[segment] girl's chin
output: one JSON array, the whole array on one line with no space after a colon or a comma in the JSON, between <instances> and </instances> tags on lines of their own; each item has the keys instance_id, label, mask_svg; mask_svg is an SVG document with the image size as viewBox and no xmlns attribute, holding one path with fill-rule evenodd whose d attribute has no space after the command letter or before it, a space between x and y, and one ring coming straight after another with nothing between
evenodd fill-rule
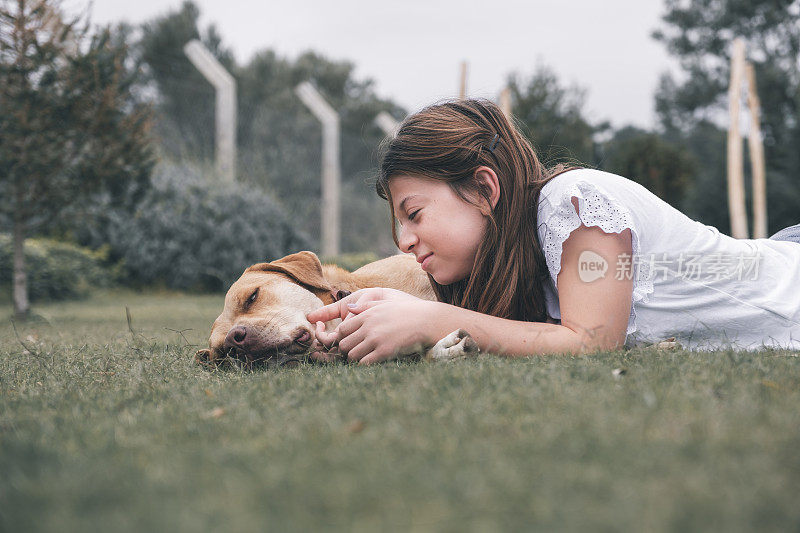
<instances>
[{"instance_id":1,"label":"girl's chin","mask_svg":"<svg viewBox=\"0 0 800 533\"><path fill-rule=\"evenodd\" d=\"M430 274L436 282L438 284L443 286L453 284L466 278L462 276L442 275L438 275L432 272Z\"/></svg>"},{"instance_id":2,"label":"girl's chin","mask_svg":"<svg viewBox=\"0 0 800 533\"><path fill-rule=\"evenodd\" d=\"M429 272L429 274L434 280L437 284L442 285L447 285L451 283L447 278L443 278L440 276L431 272Z\"/></svg>"}]
</instances>

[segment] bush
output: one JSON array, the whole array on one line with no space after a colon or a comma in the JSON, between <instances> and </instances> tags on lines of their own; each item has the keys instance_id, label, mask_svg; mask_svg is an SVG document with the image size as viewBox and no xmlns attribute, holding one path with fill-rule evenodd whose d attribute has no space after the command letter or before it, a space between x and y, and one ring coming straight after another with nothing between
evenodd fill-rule
<instances>
[{"instance_id":1,"label":"bush","mask_svg":"<svg viewBox=\"0 0 800 533\"><path fill-rule=\"evenodd\" d=\"M110 246L112 258L122 261L127 283L133 285L160 285L181 290L219 290L227 288L249 264L272 260L309 247L307 238L296 230L285 213L267 193L255 187L238 183L223 183L203 175L198 169L185 165L162 164L153 175L152 185L132 211L120 208L100 210L92 226L79 237L85 244L96 247L106 244Z\"/></svg>"},{"instance_id":2,"label":"bush","mask_svg":"<svg viewBox=\"0 0 800 533\"><path fill-rule=\"evenodd\" d=\"M29 297L30 301L51 300L61 300L88 296L90 289L96 287L106 287L116 283L117 271L103 267L107 257L107 249L95 251L69 244L48 239L26 239L25 244L25 262ZM0 234L0 286L5 294L10 294L13 280L13 240L8 234Z\"/></svg>"}]
</instances>

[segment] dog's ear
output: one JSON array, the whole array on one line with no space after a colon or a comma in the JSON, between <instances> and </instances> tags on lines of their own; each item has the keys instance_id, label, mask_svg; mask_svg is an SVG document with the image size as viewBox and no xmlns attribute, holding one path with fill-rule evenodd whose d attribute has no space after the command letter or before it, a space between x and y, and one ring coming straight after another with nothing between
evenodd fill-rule
<instances>
[{"instance_id":1,"label":"dog's ear","mask_svg":"<svg viewBox=\"0 0 800 533\"><path fill-rule=\"evenodd\" d=\"M302 251L268 263L260 263L247 268L244 272L253 271L274 271L283 273L288 275L301 284L324 291L331 291L331 286L324 277L321 263L317 256L313 252L307 251Z\"/></svg>"}]
</instances>

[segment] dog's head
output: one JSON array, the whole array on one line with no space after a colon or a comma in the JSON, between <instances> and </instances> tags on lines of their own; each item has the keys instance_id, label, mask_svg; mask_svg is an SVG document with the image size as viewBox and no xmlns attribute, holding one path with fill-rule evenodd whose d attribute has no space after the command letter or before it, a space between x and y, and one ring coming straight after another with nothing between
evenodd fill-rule
<instances>
[{"instance_id":1,"label":"dog's head","mask_svg":"<svg viewBox=\"0 0 800 533\"><path fill-rule=\"evenodd\" d=\"M248 268L227 292L223 310L212 326L208 349L197 351L196 359L201 363L215 365L228 356L243 362L249 367L259 363L281 365L302 360L314 349L319 348L314 333L314 325L307 321L306 316L310 312L349 294L346 290L338 289L331 286L324 276L321 263L313 252L303 251L272 262L256 264Z\"/></svg>"}]
</instances>

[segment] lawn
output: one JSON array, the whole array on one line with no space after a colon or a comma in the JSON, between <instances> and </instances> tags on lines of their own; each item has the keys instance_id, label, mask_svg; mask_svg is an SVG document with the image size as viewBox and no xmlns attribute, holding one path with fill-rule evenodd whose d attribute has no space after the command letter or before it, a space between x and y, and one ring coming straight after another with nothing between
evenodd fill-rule
<instances>
[{"instance_id":1,"label":"lawn","mask_svg":"<svg viewBox=\"0 0 800 533\"><path fill-rule=\"evenodd\" d=\"M800 358L791 352L703 353L641 349L578 358L565 356L508 360L492 357L442 364L392 363L370 367L305 365L285 370L208 372L192 363L193 351L205 341L212 320L221 309L223 297L108 292L82 302L36 306L42 320L12 327L8 305L0 309L0 531L296 531L319 530L371 531L616 530L673 531L799 530L800 520ZM128 330L125 306L129 307L135 335Z\"/></svg>"}]
</instances>

